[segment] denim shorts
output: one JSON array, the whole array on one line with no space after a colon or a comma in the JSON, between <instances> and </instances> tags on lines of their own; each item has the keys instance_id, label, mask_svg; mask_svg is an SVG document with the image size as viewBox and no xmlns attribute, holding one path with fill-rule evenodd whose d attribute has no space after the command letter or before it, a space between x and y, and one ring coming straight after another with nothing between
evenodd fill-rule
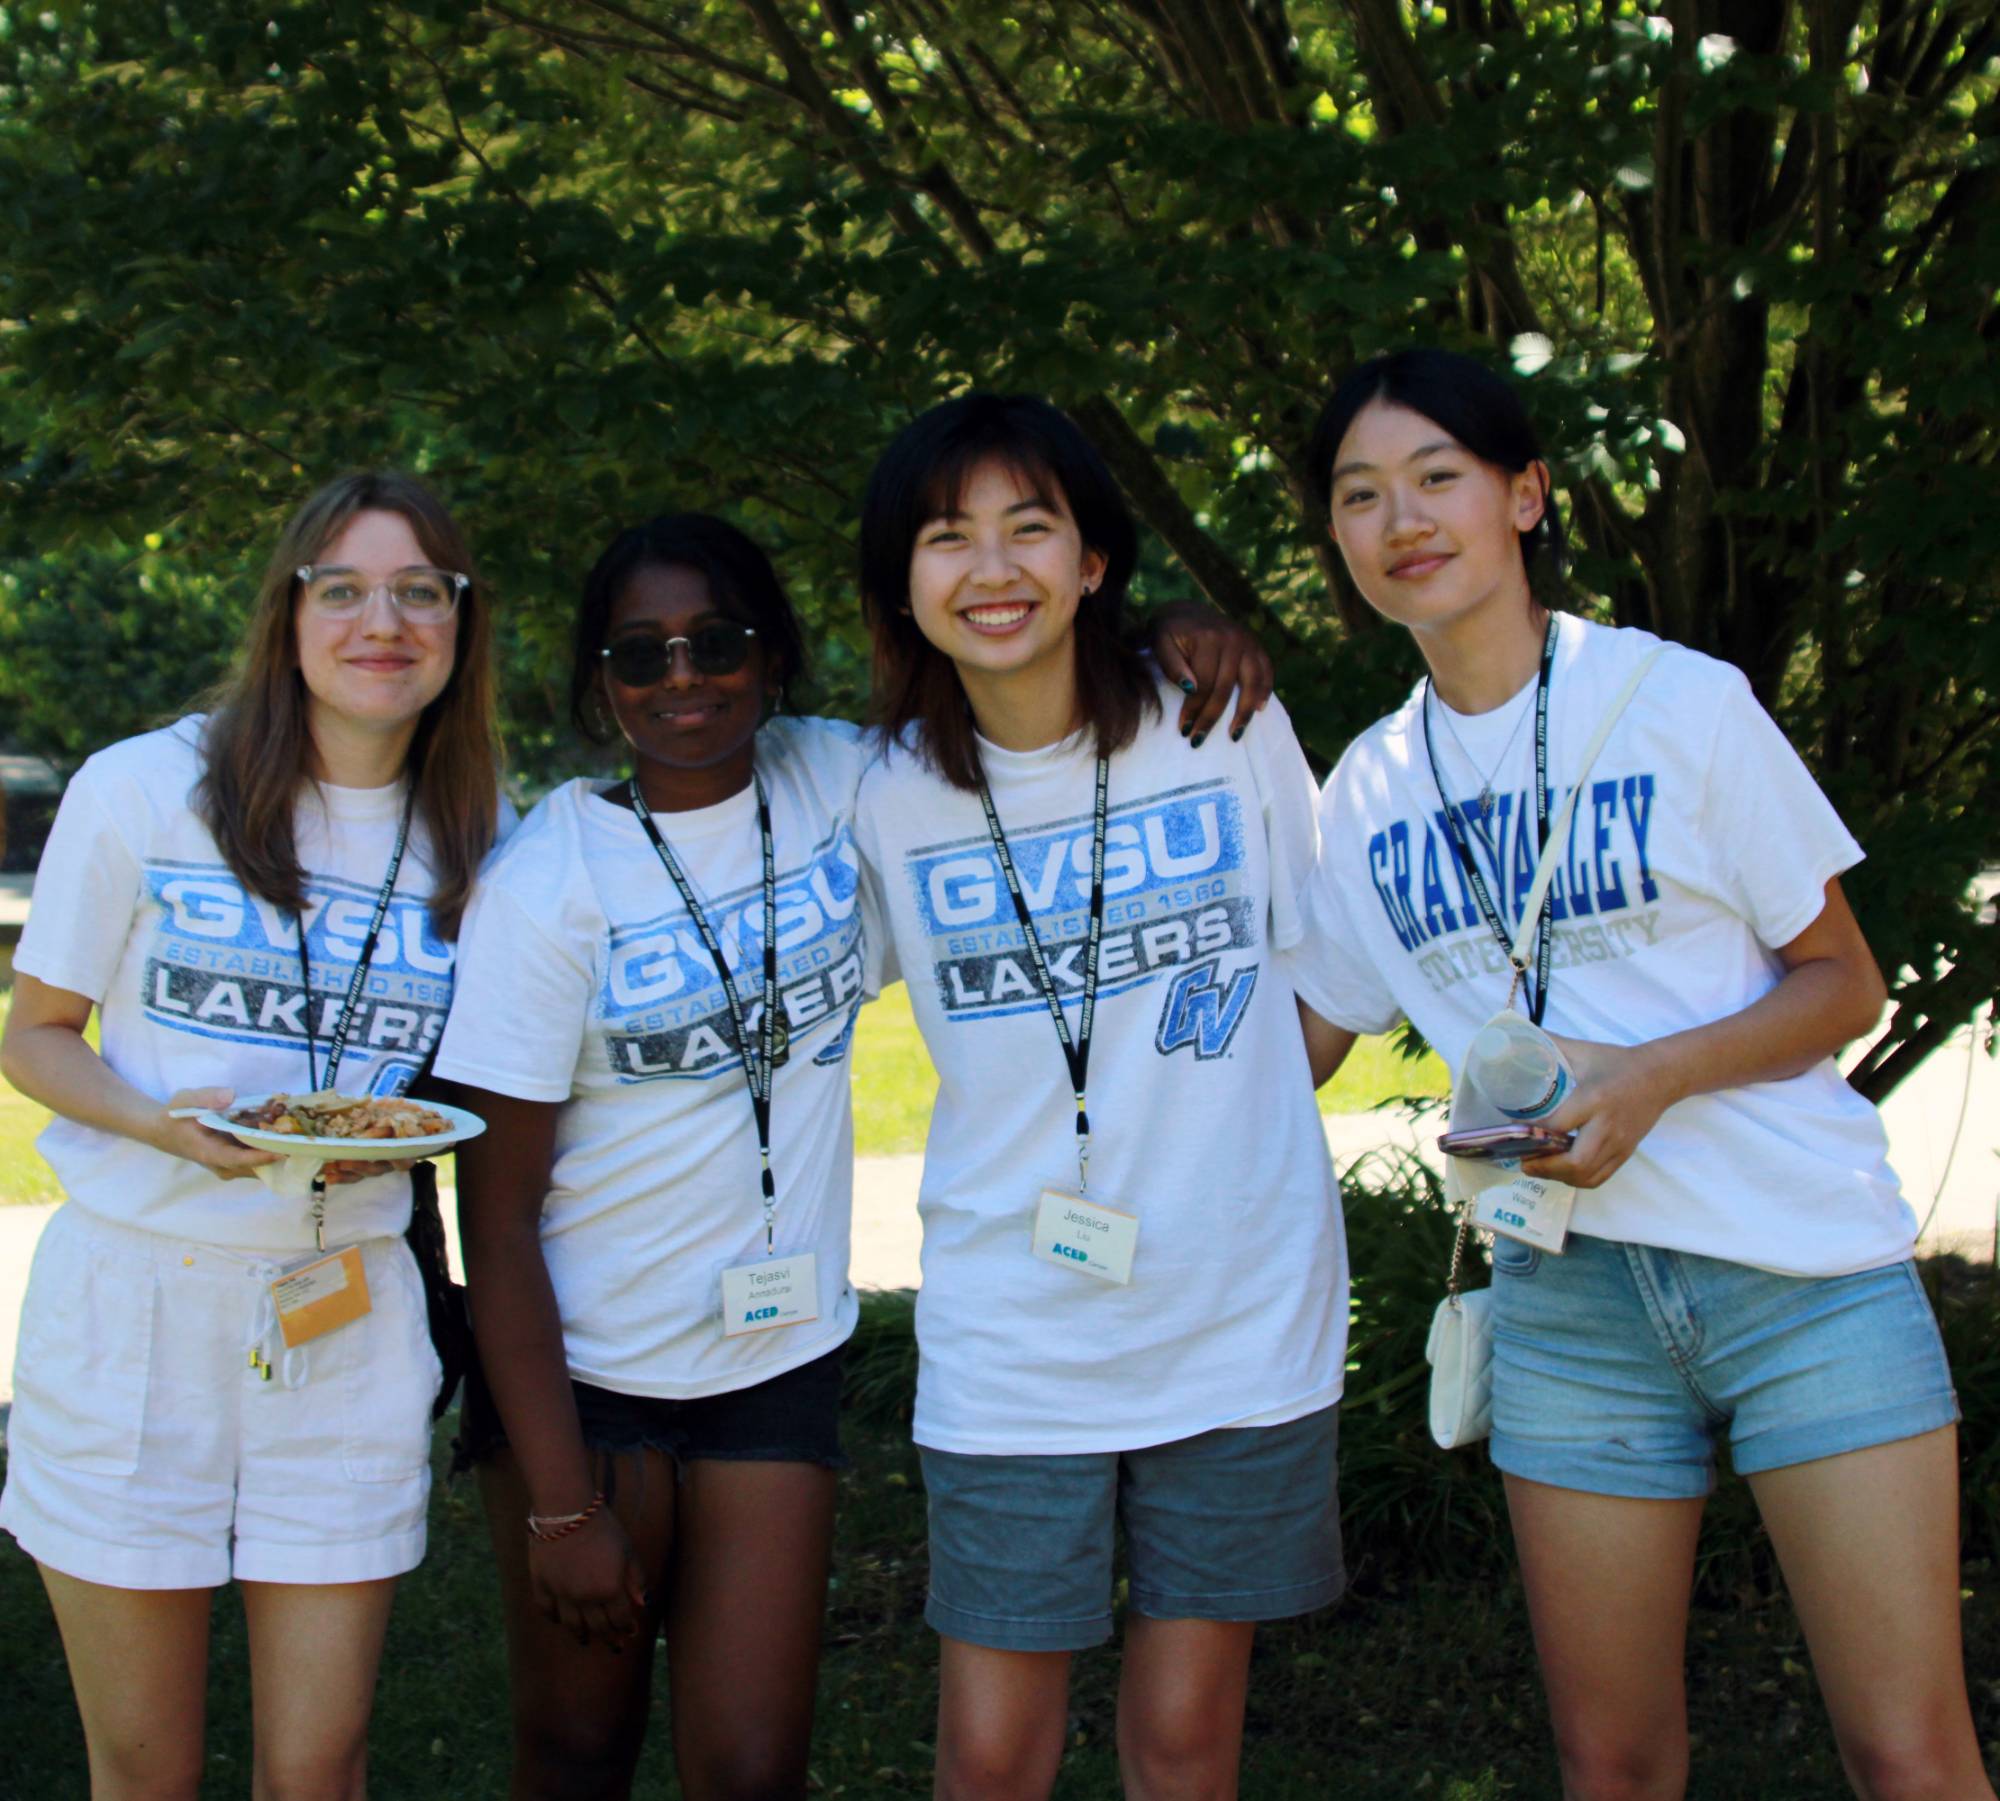
<instances>
[{"instance_id":1,"label":"denim shorts","mask_svg":"<svg viewBox=\"0 0 2000 1801\"><path fill-rule=\"evenodd\" d=\"M1689 1253L1573 1235L1561 1257L1501 1237L1494 1245L1493 1458L1502 1471L1552 1486L1625 1497L1669 1499L1702 1497L1714 1488L1717 1443L1726 1433L1735 1470L1747 1475L1924 1434L1959 1418L1950 1373L1933 1312L1911 1261L1835 1277L1793 1277Z\"/></svg>"},{"instance_id":2,"label":"denim shorts","mask_svg":"<svg viewBox=\"0 0 2000 1801\"><path fill-rule=\"evenodd\" d=\"M571 1381L585 1444L595 1453L619 1454L651 1448L671 1454L677 1466L700 1460L797 1462L844 1469L838 1422L845 1346L746 1388L689 1400L630 1395ZM483 1462L508 1440L489 1388L476 1362L467 1375L454 1470Z\"/></svg>"},{"instance_id":3,"label":"denim shorts","mask_svg":"<svg viewBox=\"0 0 2000 1801\"><path fill-rule=\"evenodd\" d=\"M929 1511L930 1584L926 1620L939 1633L987 1648L1038 1652L1077 1650L1101 1643L1112 1634L1114 1529L1125 1528L1131 1609L1147 1617L1247 1622L1290 1617L1329 1604L1345 1587L1336 1483L1338 1409L1335 1405L1282 1425L1211 1430L1188 1439L1132 1451L1057 1455L972 1455L919 1447Z\"/></svg>"}]
</instances>

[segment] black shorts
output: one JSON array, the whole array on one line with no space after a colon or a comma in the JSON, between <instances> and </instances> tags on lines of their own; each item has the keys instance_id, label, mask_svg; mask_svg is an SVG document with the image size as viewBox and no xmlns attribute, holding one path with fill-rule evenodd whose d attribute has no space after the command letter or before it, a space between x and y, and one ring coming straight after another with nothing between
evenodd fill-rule
<instances>
[{"instance_id":1,"label":"black shorts","mask_svg":"<svg viewBox=\"0 0 2000 1801\"><path fill-rule=\"evenodd\" d=\"M670 1454L678 1467L699 1460L799 1462L843 1470L838 1419L845 1345L757 1384L725 1393L690 1399L672 1399L624 1394L572 1380L584 1440L593 1452L614 1454L652 1448ZM467 1376L454 1467L461 1470L483 1462L508 1439L490 1390L476 1361Z\"/></svg>"}]
</instances>

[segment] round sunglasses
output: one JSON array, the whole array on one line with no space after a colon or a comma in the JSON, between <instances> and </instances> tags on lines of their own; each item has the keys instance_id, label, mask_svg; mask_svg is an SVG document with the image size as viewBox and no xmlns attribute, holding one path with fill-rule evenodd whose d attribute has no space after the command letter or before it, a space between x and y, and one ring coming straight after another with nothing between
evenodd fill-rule
<instances>
[{"instance_id":1,"label":"round sunglasses","mask_svg":"<svg viewBox=\"0 0 2000 1801\"><path fill-rule=\"evenodd\" d=\"M601 654L616 679L627 687L648 687L663 681L671 670L675 646L686 645L693 670L704 677L734 674L745 665L755 634L754 627L718 620L698 626L689 634L662 638L637 635L625 637L603 648Z\"/></svg>"}]
</instances>

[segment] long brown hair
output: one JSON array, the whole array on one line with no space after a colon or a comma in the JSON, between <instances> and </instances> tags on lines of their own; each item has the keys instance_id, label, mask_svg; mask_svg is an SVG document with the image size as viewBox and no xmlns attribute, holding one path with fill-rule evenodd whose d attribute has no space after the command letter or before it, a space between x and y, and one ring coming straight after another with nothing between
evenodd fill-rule
<instances>
[{"instance_id":1,"label":"long brown hair","mask_svg":"<svg viewBox=\"0 0 2000 1801\"><path fill-rule=\"evenodd\" d=\"M1146 717L1160 713L1158 689L1142 658L1124 639L1124 601L1137 558L1136 530L1114 479L1083 432L1062 411L1038 397L974 392L932 407L899 433L876 464L864 497L860 532L862 609L872 632L877 720L892 739L908 737L920 758L953 786L974 791L980 786L976 729L955 664L924 637L909 608L909 572L913 547L926 522L956 507L975 468L990 459L1017 470L1046 496L1060 496L1076 521L1084 546L1105 557L1105 573L1095 592L1080 598L1074 628L1077 693L1083 722L1093 730L1100 753L1109 756L1131 744Z\"/></svg>"},{"instance_id":2,"label":"long brown hair","mask_svg":"<svg viewBox=\"0 0 2000 1801\"><path fill-rule=\"evenodd\" d=\"M421 714L405 766L429 840L435 882L428 906L437 932L455 940L476 872L495 835L499 758L490 602L459 531L440 499L416 479L396 472L364 472L339 477L312 494L283 527L259 588L236 668L209 697L197 807L231 870L248 890L295 915L305 908L305 875L297 856L293 813L302 785L312 779L313 749L296 633L297 569L314 561L360 512L379 511L401 515L434 565L472 578L459 598L453 666L446 686Z\"/></svg>"}]
</instances>

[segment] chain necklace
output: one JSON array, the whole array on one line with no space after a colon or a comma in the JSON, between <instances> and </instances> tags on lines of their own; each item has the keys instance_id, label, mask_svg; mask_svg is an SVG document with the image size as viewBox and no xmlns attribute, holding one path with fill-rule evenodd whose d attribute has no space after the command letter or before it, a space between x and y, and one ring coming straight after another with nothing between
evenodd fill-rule
<instances>
[{"instance_id":1,"label":"chain necklace","mask_svg":"<svg viewBox=\"0 0 2000 1801\"><path fill-rule=\"evenodd\" d=\"M1490 817L1496 804L1494 784L1526 721L1534 710L1532 705L1522 707L1512 729L1491 765L1484 770L1469 751L1456 730L1450 709L1441 703L1438 710L1453 744L1466 764L1482 780L1476 801L1482 820Z\"/></svg>"}]
</instances>

